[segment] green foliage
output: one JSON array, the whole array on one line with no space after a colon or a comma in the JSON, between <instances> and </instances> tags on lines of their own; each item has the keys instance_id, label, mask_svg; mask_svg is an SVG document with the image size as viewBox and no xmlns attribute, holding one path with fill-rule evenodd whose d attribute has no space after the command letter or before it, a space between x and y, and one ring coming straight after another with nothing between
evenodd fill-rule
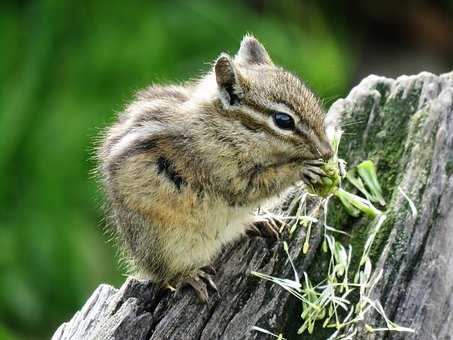
<instances>
[{"instance_id":1,"label":"green foliage","mask_svg":"<svg viewBox=\"0 0 453 340\"><path fill-rule=\"evenodd\" d=\"M234 53L243 34L252 31L269 49L274 60L297 72L324 97L341 96L349 85L352 66L350 48L322 14L311 8L303 19L293 9L296 4L274 1L268 10L260 13L238 1L223 2L199 1L189 3L184 1L125 2L95 1L85 3L48 0L16 4L8 3L0 5L0 132L0 250L0 339L47 338L60 323L72 316L98 284L105 281L117 285L123 280L112 248L103 234L102 201L95 182L89 174L95 165L91 158L94 138L101 128L109 123L134 91L150 83L179 81L196 76L222 51Z\"/></svg>"},{"instance_id":2,"label":"green foliage","mask_svg":"<svg viewBox=\"0 0 453 340\"><path fill-rule=\"evenodd\" d=\"M304 270L302 279L290 256L287 243L284 241L284 249L290 261L294 274L294 279L280 278L258 272L250 273L262 279L268 280L278 285L300 300L302 304L302 323L296 334L312 334L315 330L320 333L316 337L325 336L325 329L331 329L328 340L344 340L356 338L358 332L364 329L368 333L387 331L408 332L414 333L412 329L398 325L388 318L379 300L373 300L373 290L382 278L383 270L373 270L372 252L377 236L387 217L384 213L375 208L368 199L350 193L339 187L334 194L326 197L318 195L320 199L307 217L306 198L308 193L302 191L294 197L289 207L298 207L295 214L286 218L291 221L289 225L290 233L294 232L295 226L301 225L307 228L302 252L306 254L309 248L311 223L319 222L318 218L323 215L329 216L329 200L334 196L338 197L350 215L358 217L361 212L374 219L368 225L365 239L361 239L359 246L355 249L350 243L347 247L337 240L335 235L350 235L342 230L341 225L328 225L328 219L324 218L322 225L324 235L321 248L323 252L330 255L327 271L318 280L319 272L315 273L316 281L312 281ZM374 194L367 194L374 198L380 189L374 164L370 159L359 164L360 185L364 181ZM373 310L379 314L385 322L385 326L381 327L373 326L367 323L366 315ZM418 215L414 204L408 196L399 188L400 192L410 204L413 216ZM258 327L252 328L257 331L268 334L283 340L283 334L277 335L265 329ZM337 155L333 158L338 162ZM321 257L318 253L316 260ZM320 214L321 207L324 212Z\"/></svg>"}]
</instances>

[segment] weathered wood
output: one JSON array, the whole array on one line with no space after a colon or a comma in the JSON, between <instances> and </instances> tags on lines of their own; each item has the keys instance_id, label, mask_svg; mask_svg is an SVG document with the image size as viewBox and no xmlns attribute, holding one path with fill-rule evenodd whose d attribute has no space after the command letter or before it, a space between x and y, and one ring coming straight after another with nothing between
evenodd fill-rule
<instances>
[{"instance_id":1,"label":"weathered wood","mask_svg":"<svg viewBox=\"0 0 453 340\"><path fill-rule=\"evenodd\" d=\"M390 318L400 324L415 329L416 334L380 333L370 335L363 332L357 338L368 339L451 339L453 332L453 91L453 73L437 76L427 73L414 76L403 76L395 80L374 76L366 77L347 97L333 104L328 115L346 126L340 154L352 166L369 157L377 164L378 172L387 202L388 219L378 235L373 253L377 268L384 270L384 276L379 287L374 292L374 297L381 301ZM283 334L289 339L326 339L326 330L316 329L312 336L295 336L300 323L300 305L297 300L278 287L249 275L251 269L280 277L292 277L291 266L280 242L275 243L259 237L242 239L225 250L216 261L217 274L216 281L222 296L213 294L209 304L200 304L191 290L183 290L178 294L158 291L152 283L128 279L119 290L107 285L99 286L80 311L68 322L60 326L52 339L269 339L269 336L250 330L255 325ZM296 233L289 241L291 255L299 271L315 274L324 267L318 250L321 239L321 228L314 228L311 241L311 250L304 256L301 247L304 236L302 232ZM335 221L344 222L352 236L349 241L359 247L363 242L369 221L364 218L353 219L342 214L339 208L336 216L334 206L331 210ZM413 217L408 202L402 195L398 186L412 199L418 210L417 216ZM381 323L375 314L370 314L367 321L372 324Z\"/></svg>"}]
</instances>

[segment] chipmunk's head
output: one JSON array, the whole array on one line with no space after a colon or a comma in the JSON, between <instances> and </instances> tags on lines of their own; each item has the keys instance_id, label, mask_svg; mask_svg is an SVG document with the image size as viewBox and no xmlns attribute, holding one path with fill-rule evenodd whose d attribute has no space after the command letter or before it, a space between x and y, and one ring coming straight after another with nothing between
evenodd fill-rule
<instances>
[{"instance_id":1,"label":"chipmunk's head","mask_svg":"<svg viewBox=\"0 0 453 340\"><path fill-rule=\"evenodd\" d=\"M323 159L328 161L332 156L332 149L326 136L324 120L325 115L316 96L298 77L278 66L274 65L269 55L261 43L254 37L248 35L243 38L239 51L234 58L226 54L222 54L217 60L214 67L214 71L221 103L225 115L239 123L244 135L246 135L258 145L275 161ZM257 144L256 138L260 140Z\"/></svg>"}]
</instances>

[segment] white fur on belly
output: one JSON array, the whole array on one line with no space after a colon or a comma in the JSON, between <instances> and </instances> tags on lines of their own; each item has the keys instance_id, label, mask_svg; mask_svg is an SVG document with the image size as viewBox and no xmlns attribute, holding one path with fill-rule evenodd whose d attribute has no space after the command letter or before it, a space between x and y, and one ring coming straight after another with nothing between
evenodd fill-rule
<instances>
[{"instance_id":1,"label":"white fur on belly","mask_svg":"<svg viewBox=\"0 0 453 340\"><path fill-rule=\"evenodd\" d=\"M204 214L200 211L199 221L200 225L196 228L188 227L187 232L172 239L172 241L168 242L166 248L167 254L170 258L175 270L193 269L205 266L211 263L224 245L237 239L245 232L247 225L253 221L255 207L245 207L237 208L218 205L220 206L210 207L209 214Z\"/></svg>"}]
</instances>

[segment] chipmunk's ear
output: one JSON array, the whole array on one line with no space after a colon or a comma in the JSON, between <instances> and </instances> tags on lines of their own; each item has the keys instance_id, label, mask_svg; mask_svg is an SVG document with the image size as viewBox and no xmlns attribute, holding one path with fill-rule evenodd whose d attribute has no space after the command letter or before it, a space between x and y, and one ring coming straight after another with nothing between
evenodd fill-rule
<instances>
[{"instance_id":1,"label":"chipmunk's ear","mask_svg":"<svg viewBox=\"0 0 453 340\"><path fill-rule=\"evenodd\" d=\"M241 43L240 48L235 58L238 63L245 64L264 64L273 65L272 61L268 53L264 47L254 36L250 35L245 35Z\"/></svg>"},{"instance_id":2,"label":"chipmunk's ear","mask_svg":"<svg viewBox=\"0 0 453 340\"><path fill-rule=\"evenodd\" d=\"M226 54L222 54L216 61L214 69L217 83L220 95L222 102L226 107L239 104L243 95L242 88L240 82L240 76L238 71L235 66L233 61L230 56Z\"/></svg>"}]
</instances>

